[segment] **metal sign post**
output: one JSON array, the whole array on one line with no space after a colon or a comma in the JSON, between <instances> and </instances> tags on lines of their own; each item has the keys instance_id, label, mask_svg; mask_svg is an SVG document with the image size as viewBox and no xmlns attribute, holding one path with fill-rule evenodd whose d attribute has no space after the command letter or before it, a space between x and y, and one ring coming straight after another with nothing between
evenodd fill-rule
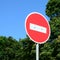
<instances>
[{"instance_id":1,"label":"metal sign post","mask_svg":"<svg viewBox=\"0 0 60 60\"><path fill-rule=\"evenodd\" d=\"M36 47L36 60L39 60L39 44L37 42Z\"/></svg>"}]
</instances>

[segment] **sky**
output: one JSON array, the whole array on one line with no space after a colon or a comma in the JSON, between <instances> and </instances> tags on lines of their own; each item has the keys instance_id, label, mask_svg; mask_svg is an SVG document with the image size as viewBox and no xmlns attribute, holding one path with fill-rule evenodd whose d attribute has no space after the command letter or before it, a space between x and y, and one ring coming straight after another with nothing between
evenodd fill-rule
<instances>
[{"instance_id":1,"label":"sky","mask_svg":"<svg viewBox=\"0 0 60 60\"><path fill-rule=\"evenodd\" d=\"M34 12L38 12L44 15L47 19L48 21L49 19L46 15L45 11L47 2L49 1L47 0L0 0L0 36L4 36L8 37L11 36L16 39L19 40L21 38L25 38L26 37L25 24L25 19L29 13Z\"/></svg>"}]
</instances>

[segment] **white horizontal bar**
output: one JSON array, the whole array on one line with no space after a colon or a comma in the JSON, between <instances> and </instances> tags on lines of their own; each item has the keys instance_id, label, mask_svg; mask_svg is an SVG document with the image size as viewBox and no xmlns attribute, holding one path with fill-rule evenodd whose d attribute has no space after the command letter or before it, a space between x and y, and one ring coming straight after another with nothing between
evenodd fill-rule
<instances>
[{"instance_id":1,"label":"white horizontal bar","mask_svg":"<svg viewBox=\"0 0 60 60\"><path fill-rule=\"evenodd\" d=\"M46 29L47 30L45 27L34 24L30 23L30 29L36 31L44 33L46 33Z\"/></svg>"}]
</instances>

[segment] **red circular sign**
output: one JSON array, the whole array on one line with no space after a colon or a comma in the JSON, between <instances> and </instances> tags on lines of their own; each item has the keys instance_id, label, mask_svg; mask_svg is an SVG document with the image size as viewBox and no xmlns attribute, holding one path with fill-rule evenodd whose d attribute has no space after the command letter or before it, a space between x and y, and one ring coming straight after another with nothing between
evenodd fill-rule
<instances>
[{"instance_id":1,"label":"red circular sign","mask_svg":"<svg viewBox=\"0 0 60 60\"><path fill-rule=\"evenodd\" d=\"M50 27L48 22L46 18L41 14L37 12L33 12L29 14L26 18L25 23L25 27L27 34L30 38L31 40L35 42L40 44L44 43L49 39L50 33Z\"/></svg>"}]
</instances>

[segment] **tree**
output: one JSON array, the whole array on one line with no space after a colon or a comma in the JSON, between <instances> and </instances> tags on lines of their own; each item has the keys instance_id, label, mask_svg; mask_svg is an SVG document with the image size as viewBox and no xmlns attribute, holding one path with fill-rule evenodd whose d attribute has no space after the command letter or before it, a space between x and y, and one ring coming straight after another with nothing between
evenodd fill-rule
<instances>
[{"instance_id":1,"label":"tree","mask_svg":"<svg viewBox=\"0 0 60 60\"><path fill-rule=\"evenodd\" d=\"M52 48L51 46L52 51L51 56L53 59L51 59L51 60L55 59L53 60L60 60L60 0L49 0L48 4L46 6L46 14L50 19L49 24L50 22L51 30L51 35L50 40L52 40L51 44Z\"/></svg>"},{"instance_id":2,"label":"tree","mask_svg":"<svg viewBox=\"0 0 60 60\"><path fill-rule=\"evenodd\" d=\"M59 34L58 38L53 41L52 46L54 48L52 54L52 56L56 58L56 60L60 60L60 36Z\"/></svg>"},{"instance_id":3,"label":"tree","mask_svg":"<svg viewBox=\"0 0 60 60\"><path fill-rule=\"evenodd\" d=\"M60 0L49 0L46 6L46 14L50 19L49 24L50 22L51 30L51 36L50 40L52 40L58 37L59 34L60 36Z\"/></svg>"},{"instance_id":4,"label":"tree","mask_svg":"<svg viewBox=\"0 0 60 60\"><path fill-rule=\"evenodd\" d=\"M56 17L60 16L60 0L49 0L47 5L46 6L46 15L50 17L50 19L51 19L56 16L58 16Z\"/></svg>"},{"instance_id":5,"label":"tree","mask_svg":"<svg viewBox=\"0 0 60 60\"><path fill-rule=\"evenodd\" d=\"M58 35L60 35L60 17L56 18L58 17L53 17L51 21L50 21L51 33L51 38L50 39L52 40L58 38Z\"/></svg>"},{"instance_id":6,"label":"tree","mask_svg":"<svg viewBox=\"0 0 60 60\"><path fill-rule=\"evenodd\" d=\"M22 45L20 46L24 47L20 50L22 50L21 55L22 56L21 59L24 60L32 60L30 59L35 60L35 46L34 42L32 42L28 36L25 38L20 40L20 42Z\"/></svg>"},{"instance_id":7,"label":"tree","mask_svg":"<svg viewBox=\"0 0 60 60\"><path fill-rule=\"evenodd\" d=\"M52 57L53 47L52 49L51 44L52 43L48 42L47 43L46 42L42 48L41 46L40 58L40 60L54 60L56 58Z\"/></svg>"},{"instance_id":8,"label":"tree","mask_svg":"<svg viewBox=\"0 0 60 60\"><path fill-rule=\"evenodd\" d=\"M18 60L17 57L17 51L20 50L20 46L18 41L17 41L11 37L7 37L9 38L1 36L0 37L0 59L3 60ZM20 58L20 57L19 56L19 58Z\"/></svg>"}]
</instances>

